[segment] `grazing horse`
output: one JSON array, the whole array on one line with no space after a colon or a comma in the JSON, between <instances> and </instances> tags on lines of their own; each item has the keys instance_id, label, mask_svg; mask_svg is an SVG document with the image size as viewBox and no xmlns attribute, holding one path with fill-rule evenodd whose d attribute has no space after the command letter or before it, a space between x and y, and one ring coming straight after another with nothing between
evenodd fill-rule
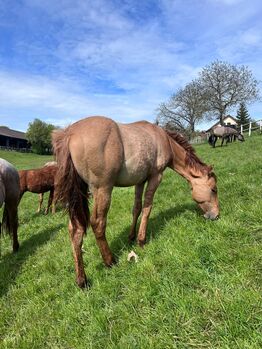
<instances>
[{"instance_id":1,"label":"grazing horse","mask_svg":"<svg viewBox=\"0 0 262 349\"><path fill-rule=\"evenodd\" d=\"M244 141L244 137L240 132L235 129L231 127L225 126L220 126L213 129L213 133L209 136L209 141L208 139L209 144L215 148L215 145L218 137L221 137L222 139L221 146L222 148L225 138L226 140L226 146L230 139L235 136L238 140L243 142Z\"/></svg>"},{"instance_id":2,"label":"grazing horse","mask_svg":"<svg viewBox=\"0 0 262 349\"><path fill-rule=\"evenodd\" d=\"M219 208L215 175L211 167L203 163L196 155L193 149L183 137L174 132L166 131L156 125L144 121L127 124L119 124L106 117L89 117L73 124L64 130L57 130L53 132L53 147L58 164L57 183L57 191L58 199L67 204L67 208L69 212L69 232L72 244L76 273L76 282L81 287L88 286L84 268L81 248L84 234L90 221L93 230L104 262L107 266L111 266L115 261L107 242L105 234L107 214L110 206L112 190L114 186L121 187L135 186L135 199L133 211L133 220L128 240L134 240L136 236L136 223L142 210L142 216L137 238L138 244L143 248L146 238L146 230L155 192L161 181L164 170L169 167L181 175L190 183L193 199L197 202L204 213L204 218L215 219L219 216ZM91 219L89 214L87 193L89 189L93 193L94 203ZM142 197L146 181L147 183L142 206Z\"/></svg>"},{"instance_id":3,"label":"grazing horse","mask_svg":"<svg viewBox=\"0 0 262 349\"><path fill-rule=\"evenodd\" d=\"M39 193L39 203L37 211L38 214L41 210L42 205L44 197L44 193ZM55 161L51 161L46 163L45 163L43 167L54 166L52 165L56 166L57 164L57 162ZM49 198L51 194L51 193L50 191Z\"/></svg>"},{"instance_id":4,"label":"grazing horse","mask_svg":"<svg viewBox=\"0 0 262 349\"><path fill-rule=\"evenodd\" d=\"M13 251L16 252L19 248L17 233L18 225L18 207L20 195L19 182L19 176L17 170L8 162L0 157L0 209L4 205L3 215L2 222L2 226L3 230L7 231L12 237L13 241ZM0 235L1 233L1 222L0 224Z\"/></svg>"},{"instance_id":5,"label":"grazing horse","mask_svg":"<svg viewBox=\"0 0 262 349\"><path fill-rule=\"evenodd\" d=\"M48 205L44 213L47 214L52 203L53 203L52 208L52 213L55 213L55 205L56 201L55 194L55 178L57 171L57 163L53 164L50 164L41 168L28 170L19 170L20 184L20 199L22 198L23 194L27 191L40 194L50 191L50 193L48 201ZM40 212L42 201L40 199L39 206L37 212Z\"/></svg>"}]
</instances>

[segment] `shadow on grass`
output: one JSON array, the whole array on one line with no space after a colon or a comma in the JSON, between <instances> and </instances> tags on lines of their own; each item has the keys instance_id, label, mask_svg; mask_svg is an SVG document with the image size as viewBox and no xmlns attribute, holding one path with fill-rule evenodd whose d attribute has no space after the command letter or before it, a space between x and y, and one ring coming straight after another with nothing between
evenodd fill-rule
<instances>
[{"instance_id":1,"label":"shadow on grass","mask_svg":"<svg viewBox=\"0 0 262 349\"><path fill-rule=\"evenodd\" d=\"M193 202L191 203L169 208L161 212L155 216L149 219L147 230L147 244L151 240L157 239L157 237L161 231L170 220L178 216L187 210L192 211L196 211L196 206ZM130 225L123 230L110 244L111 251L117 256L121 255L121 251L130 250L131 244L128 243L128 237L131 224L132 216L130 216ZM138 221L137 229L138 231L140 221ZM152 232L150 237L149 232ZM136 240L135 242L132 244L136 244Z\"/></svg>"},{"instance_id":2,"label":"shadow on grass","mask_svg":"<svg viewBox=\"0 0 262 349\"><path fill-rule=\"evenodd\" d=\"M0 297L6 294L11 286L15 283L16 278L18 275L22 267L24 262L32 255L33 255L38 248L48 242L53 235L64 225L62 224L58 224L51 229L47 229L43 230L39 233L32 236L28 239L21 243L20 244L19 252L15 253L11 252L1 257L0 262ZM10 243L10 250L11 248L11 241Z\"/></svg>"}]
</instances>

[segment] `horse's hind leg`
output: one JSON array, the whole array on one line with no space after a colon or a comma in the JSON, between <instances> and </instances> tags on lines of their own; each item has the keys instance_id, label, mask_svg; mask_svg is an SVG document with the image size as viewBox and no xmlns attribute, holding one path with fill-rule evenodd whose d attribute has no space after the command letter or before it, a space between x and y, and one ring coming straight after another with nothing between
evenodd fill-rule
<instances>
[{"instance_id":1,"label":"horse's hind leg","mask_svg":"<svg viewBox=\"0 0 262 349\"><path fill-rule=\"evenodd\" d=\"M54 193L54 189L51 189L50 192L49 196L48 203L47 207L45 211L45 214L48 214L50 207L53 201Z\"/></svg>"},{"instance_id":2,"label":"horse's hind leg","mask_svg":"<svg viewBox=\"0 0 262 349\"><path fill-rule=\"evenodd\" d=\"M94 205L92 214L91 219L91 223L96 239L99 248L103 259L106 266L111 266L116 262L109 247L105 236L106 224L107 214L110 206L111 200L111 196L112 188L99 188L94 191Z\"/></svg>"},{"instance_id":3,"label":"horse's hind leg","mask_svg":"<svg viewBox=\"0 0 262 349\"><path fill-rule=\"evenodd\" d=\"M87 286L88 285L86 275L85 275L83 259L82 254L82 249L83 236L86 230L86 227L81 224L80 220L76 218L73 220L69 219L69 233L71 241L74 258L75 263L76 277L76 281L79 287L83 288Z\"/></svg>"},{"instance_id":4,"label":"horse's hind leg","mask_svg":"<svg viewBox=\"0 0 262 349\"><path fill-rule=\"evenodd\" d=\"M39 196L39 203L37 211L38 214L41 210L42 205L43 201L44 194L42 193L40 193Z\"/></svg>"},{"instance_id":5,"label":"horse's hind leg","mask_svg":"<svg viewBox=\"0 0 262 349\"><path fill-rule=\"evenodd\" d=\"M148 182L144 197L144 201L141 221L138 233L137 240L138 244L142 247L144 246L146 239L146 233L147 225L149 217L152 207L154 194L160 183L162 178L162 173L159 173L149 179Z\"/></svg>"},{"instance_id":6,"label":"horse's hind leg","mask_svg":"<svg viewBox=\"0 0 262 349\"><path fill-rule=\"evenodd\" d=\"M143 184L137 184L135 187L135 199L133 209L133 219L129 235L129 242L133 241L135 239L136 235L136 227L137 221L141 213L142 209L142 197L145 183L141 183Z\"/></svg>"},{"instance_id":7,"label":"horse's hind leg","mask_svg":"<svg viewBox=\"0 0 262 349\"><path fill-rule=\"evenodd\" d=\"M13 252L17 252L19 248L18 235L17 237L18 223L18 209L16 206L14 209L13 207L11 214L13 215L11 216L12 222L12 226L13 244Z\"/></svg>"},{"instance_id":8,"label":"horse's hind leg","mask_svg":"<svg viewBox=\"0 0 262 349\"><path fill-rule=\"evenodd\" d=\"M53 195L52 208L52 213L53 215L56 211L57 196L57 194L55 190L54 191Z\"/></svg>"},{"instance_id":9,"label":"horse's hind leg","mask_svg":"<svg viewBox=\"0 0 262 349\"><path fill-rule=\"evenodd\" d=\"M18 223L18 207L17 209L18 203L17 205L12 203L12 205L10 205L6 203L6 207L5 208L6 212L5 223L7 227L8 232L9 231L13 241L13 252L17 252L19 248L18 235L17 237Z\"/></svg>"}]
</instances>

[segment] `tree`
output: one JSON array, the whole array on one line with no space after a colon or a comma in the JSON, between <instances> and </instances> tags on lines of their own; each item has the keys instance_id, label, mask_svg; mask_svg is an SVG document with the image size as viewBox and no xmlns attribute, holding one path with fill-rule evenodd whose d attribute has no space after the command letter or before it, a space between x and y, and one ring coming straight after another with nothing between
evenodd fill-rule
<instances>
[{"instance_id":1,"label":"tree","mask_svg":"<svg viewBox=\"0 0 262 349\"><path fill-rule=\"evenodd\" d=\"M55 126L51 124L48 124L38 119L36 119L31 123L29 123L29 125L28 129L26 133L27 140L31 143L33 152L37 153L38 154L50 154L52 151L51 133L55 128Z\"/></svg>"},{"instance_id":2,"label":"tree","mask_svg":"<svg viewBox=\"0 0 262 349\"><path fill-rule=\"evenodd\" d=\"M258 99L259 97L258 82L253 76L252 72L245 66L237 66L221 61L215 61L209 65L203 68L203 69L200 73L200 77L201 85L203 88L207 97L208 108L209 110L210 119L219 118L220 124L223 125L223 119L230 109L241 103L249 103Z\"/></svg>"},{"instance_id":3,"label":"tree","mask_svg":"<svg viewBox=\"0 0 262 349\"><path fill-rule=\"evenodd\" d=\"M189 136L195 131L195 125L204 118L204 116L207 110L207 105L205 96L198 80L193 80L192 82L186 85L183 89L179 89L170 99L167 103L162 103L159 107L158 111L157 122L164 126L178 131Z\"/></svg>"},{"instance_id":4,"label":"tree","mask_svg":"<svg viewBox=\"0 0 262 349\"><path fill-rule=\"evenodd\" d=\"M237 116L236 118L238 122L238 125L245 124L249 123L251 120L249 116L248 111L245 105L245 103L240 103L240 104L239 108L237 112Z\"/></svg>"}]
</instances>

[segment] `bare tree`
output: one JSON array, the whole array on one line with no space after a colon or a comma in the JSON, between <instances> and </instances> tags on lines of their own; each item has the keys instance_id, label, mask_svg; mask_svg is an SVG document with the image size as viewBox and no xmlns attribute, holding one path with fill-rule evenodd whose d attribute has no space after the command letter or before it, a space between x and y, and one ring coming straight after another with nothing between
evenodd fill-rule
<instances>
[{"instance_id":1,"label":"bare tree","mask_svg":"<svg viewBox=\"0 0 262 349\"><path fill-rule=\"evenodd\" d=\"M245 66L237 66L221 61L215 61L209 65L203 68L203 69L200 73L200 77L201 85L204 90L207 97L207 101L210 119L219 118L221 126L223 124L223 119L229 111L232 108L241 103L249 103L258 99L259 97L258 81L253 76L252 72Z\"/></svg>"},{"instance_id":2,"label":"bare tree","mask_svg":"<svg viewBox=\"0 0 262 349\"><path fill-rule=\"evenodd\" d=\"M157 122L163 125L163 126L175 129L180 132L185 134L190 135L195 131L195 125L204 118L204 116L207 110L207 106L206 99L203 92L204 91L200 84L199 80L193 80L192 82L186 85L183 89L179 89L170 99L167 103L163 103L159 106L158 111Z\"/></svg>"}]
</instances>

